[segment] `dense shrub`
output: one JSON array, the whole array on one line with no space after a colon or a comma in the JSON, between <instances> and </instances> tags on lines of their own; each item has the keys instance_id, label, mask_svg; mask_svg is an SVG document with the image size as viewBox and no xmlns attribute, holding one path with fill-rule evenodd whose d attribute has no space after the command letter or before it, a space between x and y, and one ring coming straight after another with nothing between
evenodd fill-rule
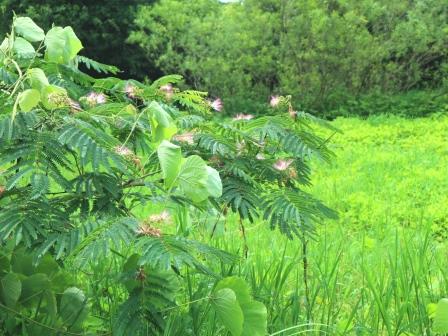
<instances>
[{"instance_id":1,"label":"dense shrub","mask_svg":"<svg viewBox=\"0 0 448 336\"><path fill-rule=\"evenodd\" d=\"M213 0L200 0L193 3L179 0L161 0L151 6L141 6L136 21L137 28L129 40L138 43L164 72L180 71L195 88L208 88L213 94L223 96L228 111L241 112L258 103L266 101L272 92L286 92L294 94L296 104L319 113L330 110L335 111L349 99L357 101L362 95L378 92L390 95L415 90L440 87L446 74L448 50L448 3L443 0L418 1L334 0L330 1L316 0L299 1L249 0L225 5Z\"/></svg>"},{"instance_id":2,"label":"dense shrub","mask_svg":"<svg viewBox=\"0 0 448 336\"><path fill-rule=\"evenodd\" d=\"M11 16L12 10L18 15L27 15L47 31L53 25L70 25L77 28L77 32L85 47L81 54L99 61L114 65L125 72L118 75L121 77L130 77L142 79L146 76L156 77L159 73L152 66L151 60L147 59L137 45L124 44L133 26L133 21L136 14L137 6L143 0L105 0L91 1L87 0L73 1L49 0L0 0L0 32L1 36L8 32L11 22ZM151 4L152 0L146 0L145 4ZM108 41L102 44L97 41Z\"/></svg>"},{"instance_id":3,"label":"dense shrub","mask_svg":"<svg viewBox=\"0 0 448 336\"><path fill-rule=\"evenodd\" d=\"M252 299L249 286L242 278L228 277L236 272L238 257L193 239L190 234L211 219L216 223L230 214L238 219L241 226L260 220L289 237L306 240L320 221L335 214L306 191L311 182L310 158L317 157L328 162L332 156L326 140L314 134L313 125L319 124L333 128L309 115L295 111L289 97L276 97L269 114L259 118L241 114L230 120L217 121L212 117L222 109L220 99L209 101L206 93L190 90L181 91L176 87L181 78L177 75L165 76L151 83L109 77L96 79L82 72L78 67L80 61L101 72L109 73L114 68L77 55L83 46L71 27L52 27L47 33L27 17L15 17L11 32L0 45L0 246L0 330L6 335L33 335L89 332L93 334L134 335L185 335L185 329L192 335L265 335L267 331L267 311L264 303Z\"/></svg>"},{"instance_id":4,"label":"dense shrub","mask_svg":"<svg viewBox=\"0 0 448 336\"><path fill-rule=\"evenodd\" d=\"M424 91L422 90L414 90L406 92L392 95L393 94L376 93L366 94L356 98L349 96L342 100L340 104L332 109L329 109L322 113L328 118L333 118L337 116L351 116L355 115L365 117L372 115L389 114L415 118L427 116L436 113L444 113L448 112L448 96L446 92L441 90Z\"/></svg>"}]
</instances>

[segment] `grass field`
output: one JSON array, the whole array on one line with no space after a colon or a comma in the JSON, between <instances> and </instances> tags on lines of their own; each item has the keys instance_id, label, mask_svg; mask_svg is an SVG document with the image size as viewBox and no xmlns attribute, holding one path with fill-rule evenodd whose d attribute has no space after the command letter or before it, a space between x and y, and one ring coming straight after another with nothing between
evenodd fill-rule
<instances>
[{"instance_id":1,"label":"grass field","mask_svg":"<svg viewBox=\"0 0 448 336\"><path fill-rule=\"evenodd\" d=\"M261 222L257 225L246 225L248 256L237 264L237 271L251 283L255 296L266 303L269 312L268 325L271 335L433 335L426 306L448 295L448 258L446 239L448 231L448 118L441 116L424 119L408 120L395 117L377 117L366 120L352 119L337 119L332 123L344 133L333 136L332 144L336 157L331 165L315 162L314 186L311 191L339 213L339 220L326 222L318 228L317 236L308 241L307 294L303 274L302 245L299 241L289 241L278 233L270 231L265 223ZM219 236L213 240L220 247L242 254L244 242L238 222L228 217ZM203 230L203 238L208 234Z\"/></svg>"}]
</instances>

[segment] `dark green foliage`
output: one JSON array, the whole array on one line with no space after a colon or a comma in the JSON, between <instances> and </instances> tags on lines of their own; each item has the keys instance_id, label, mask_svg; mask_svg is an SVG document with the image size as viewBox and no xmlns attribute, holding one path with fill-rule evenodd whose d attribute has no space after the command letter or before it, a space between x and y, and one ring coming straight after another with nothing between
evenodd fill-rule
<instances>
[{"instance_id":1,"label":"dark green foliage","mask_svg":"<svg viewBox=\"0 0 448 336\"><path fill-rule=\"evenodd\" d=\"M351 0L347 1L299 0L247 0L225 5L213 0L198 0L193 3L180 0L160 0L155 5L141 6L136 19L137 28L129 39L140 45L161 70L167 72L178 71L197 89L207 88L211 93L223 97L227 113L266 112L266 102L271 94L287 92L293 94L295 106L323 115L331 116L349 113L365 115L364 108L348 101L363 103L365 94L369 96L376 92L389 96L415 90L442 88L446 79L448 59L448 3L444 0L393 0ZM432 95L421 93L422 110L433 111ZM422 115L424 111L410 111L410 107L399 108L398 114ZM368 114L385 112L383 107L372 104ZM406 98L413 100L411 92Z\"/></svg>"},{"instance_id":2,"label":"dark green foliage","mask_svg":"<svg viewBox=\"0 0 448 336\"><path fill-rule=\"evenodd\" d=\"M345 116L358 115L363 117L367 117L371 115L382 114L391 114L406 117L422 117L437 113L446 113L448 110L448 93L443 90L435 90L431 91L410 91L402 94L390 95L378 93L360 96L359 98L348 97L338 106L333 110L325 112L326 117L331 118L337 116Z\"/></svg>"},{"instance_id":3,"label":"dark green foliage","mask_svg":"<svg viewBox=\"0 0 448 336\"><path fill-rule=\"evenodd\" d=\"M138 4L142 3L149 4L153 1L131 0L124 1L116 0L107 0L91 1L87 0L77 1L42 0L37 1L31 0L0 0L0 32L2 36L9 31L12 18L12 10L18 15L29 16L46 31L54 24L62 26L70 25L77 28L77 34L83 42L84 48L82 54L104 63L116 65L120 69L124 71L120 76L137 78L141 79L147 76L157 76L158 72L153 67L150 60L146 59L139 47L127 44L124 48L129 34L133 27L133 22ZM91 62L85 62L82 58L80 62L85 63L87 69L100 70Z\"/></svg>"}]
</instances>

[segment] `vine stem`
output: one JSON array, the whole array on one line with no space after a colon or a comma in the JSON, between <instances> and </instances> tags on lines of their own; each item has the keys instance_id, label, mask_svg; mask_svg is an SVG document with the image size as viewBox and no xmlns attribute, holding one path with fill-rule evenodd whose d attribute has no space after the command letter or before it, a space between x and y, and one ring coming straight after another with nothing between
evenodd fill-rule
<instances>
[{"instance_id":1,"label":"vine stem","mask_svg":"<svg viewBox=\"0 0 448 336\"><path fill-rule=\"evenodd\" d=\"M247 242L246 232L245 227L241 218L239 218L239 220L241 231L243 238L243 255L246 260L248 256L248 250L249 250Z\"/></svg>"},{"instance_id":2,"label":"vine stem","mask_svg":"<svg viewBox=\"0 0 448 336\"><path fill-rule=\"evenodd\" d=\"M308 266L309 268L308 259L308 242L305 235L305 232L303 232L302 241L302 251L303 273L303 278L305 289L305 301L307 313L307 322L309 323L311 319L310 302L310 297L308 279Z\"/></svg>"},{"instance_id":3,"label":"vine stem","mask_svg":"<svg viewBox=\"0 0 448 336\"><path fill-rule=\"evenodd\" d=\"M164 312L179 308L180 307L181 307L205 300L211 299L211 296L207 296L198 299L187 302L184 303L176 306L169 307L165 309L158 311L160 312Z\"/></svg>"}]
</instances>

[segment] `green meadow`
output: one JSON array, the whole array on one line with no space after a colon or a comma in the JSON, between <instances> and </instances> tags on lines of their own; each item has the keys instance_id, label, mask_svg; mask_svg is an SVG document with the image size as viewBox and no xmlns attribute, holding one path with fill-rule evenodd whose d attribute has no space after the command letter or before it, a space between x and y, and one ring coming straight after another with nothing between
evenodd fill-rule
<instances>
[{"instance_id":1,"label":"green meadow","mask_svg":"<svg viewBox=\"0 0 448 336\"><path fill-rule=\"evenodd\" d=\"M250 281L256 297L267 303L269 315L268 327L279 335L431 335L428 309L431 303L436 303L448 290L448 266L446 236L448 232L448 155L448 117L438 115L428 118L411 120L390 116L380 116L363 120L356 118L339 118L332 123L342 132L332 136L332 148L336 156L331 164L314 161L314 185L309 190L339 212L339 220L325 222L318 228L316 237L308 240L308 300L304 288L302 246L300 241L290 241L277 232L269 231L267 223L262 222L244 227L249 256L235 265L237 272ZM229 218L223 225L217 246L240 253L245 248L239 223Z\"/></svg>"}]
</instances>

